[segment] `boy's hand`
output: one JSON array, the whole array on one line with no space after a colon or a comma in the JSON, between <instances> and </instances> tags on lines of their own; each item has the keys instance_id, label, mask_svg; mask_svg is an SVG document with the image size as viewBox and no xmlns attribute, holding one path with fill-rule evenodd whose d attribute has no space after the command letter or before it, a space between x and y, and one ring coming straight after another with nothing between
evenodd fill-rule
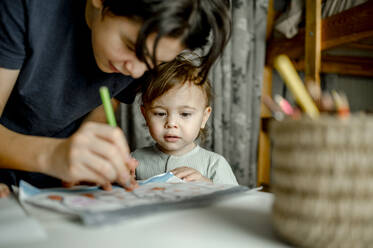
<instances>
[{"instance_id":1,"label":"boy's hand","mask_svg":"<svg viewBox=\"0 0 373 248\"><path fill-rule=\"evenodd\" d=\"M63 181L62 179L62 187L66 188L70 188L74 186L80 185L91 186L100 186L96 183L86 182L83 181L79 182L71 182ZM130 169L131 181L132 184L136 186L133 187L137 188L138 187L136 179L135 170L136 169ZM107 184L102 186L104 190L108 190L110 191L112 189L111 184ZM0 193L0 199L1 197L1 191ZM1 187L1 183L0 185Z\"/></svg>"},{"instance_id":2,"label":"boy's hand","mask_svg":"<svg viewBox=\"0 0 373 248\"><path fill-rule=\"evenodd\" d=\"M53 147L46 165L54 165L45 173L58 177L64 181L70 182L74 184L82 181L95 183L107 190L111 190L111 183L116 182L124 187L128 189L132 189L136 187L137 183L133 178L132 173L138 165L138 161L131 157L129 148L125 137L122 131L118 128L113 128L106 124L92 122L88 122L83 124L77 132L69 138L61 140L57 146Z\"/></svg>"},{"instance_id":3,"label":"boy's hand","mask_svg":"<svg viewBox=\"0 0 373 248\"><path fill-rule=\"evenodd\" d=\"M205 177L198 171L192 168L188 167L179 167L171 171L175 176L188 182L193 181L197 181L212 182L211 180Z\"/></svg>"},{"instance_id":4,"label":"boy's hand","mask_svg":"<svg viewBox=\"0 0 373 248\"><path fill-rule=\"evenodd\" d=\"M10 191L7 185L2 183L0 183L0 198L4 198L8 196L10 193Z\"/></svg>"}]
</instances>

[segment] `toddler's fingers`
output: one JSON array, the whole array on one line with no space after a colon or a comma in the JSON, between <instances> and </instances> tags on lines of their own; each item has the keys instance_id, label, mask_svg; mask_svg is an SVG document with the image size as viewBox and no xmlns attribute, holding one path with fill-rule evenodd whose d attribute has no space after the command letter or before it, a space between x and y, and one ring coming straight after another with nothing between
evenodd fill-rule
<instances>
[{"instance_id":1,"label":"toddler's fingers","mask_svg":"<svg viewBox=\"0 0 373 248\"><path fill-rule=\"evenodd\" d=\"M178 174L183 173L183 172L188 170L191 168L187 167L183 166L185 167L179 167L172 170L170 171L176 176Z\"/></svg>"},{"instance_id":2,"label":"toddler's fingers","mask_svg":"<svg viewBox=\"0 0 373 248\"><path fill-rule=\"evenodd\" d=\"M178 170L172 173L175 175L175 176L180 178L183 179L187 177L192 174L196 173L196 171L192 169L188 168L185 169L179 170Z\"/></svg>"},{"instance_id":3,"label":"toddler's fingers","mask_svg":"<svg viewBox=\"0 0 373 248\"><path fill-rule=\"evenodd\" d=\"M199 173L197 172L193 172L195 173L190 174L183 178L183 180L188 181L186 182L196 181L200 180L202 177L203 176Z\"/></svg>"},{"instance_id":4,"label":"toddler's fingers","mask_svg":"<svg viewBox=\"0 0 373 248\"><path fill-rule=\"evenodd\" d=\"M208 178L203 176L199 173L194 173L196 174L192 174L183 179L184 181L188 182L197 181L204 182L208 182L212 183L212 180Z\"/></svg>"},{"instance_id":5,"label":"toddler's fingers","mask_svg":"<svg viewBox=\"0 0 373 248\"><path fill-rule=\"evenodd\" d=\"M182 178L185 182L191 182L196 180L193 176L189 175L189 176Z\"/></svg>"}]
</instances>

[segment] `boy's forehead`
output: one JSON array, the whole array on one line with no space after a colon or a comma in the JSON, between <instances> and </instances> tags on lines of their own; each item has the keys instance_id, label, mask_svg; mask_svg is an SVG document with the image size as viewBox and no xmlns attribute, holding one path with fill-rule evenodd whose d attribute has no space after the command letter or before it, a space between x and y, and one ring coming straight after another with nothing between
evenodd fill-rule
<instances>
[{"instance_id":1,"label":"boy's forehead","mask_svg":"<svg viewBox=\"0 0 373 248\"><path fill-rule=\"evenodd\" d=\"M175 38L164 36L163 35L158 42L156 49L156 53L155 55L157 59L158 64L172 61L179 53L185 49L185 46L184 46L179 38ZM153 55L153 49L154 43L157 37L157 33L151 33L147 38L147 48L151 55Z\"/></svg>"},{"instance_id":2,"label":"boy's forehead","mask_svg":"<svg viewBox=\"0 0 373 248\"><path fill-rule=\"evenodd\" d=\"M167 36L163 36L159 38L156 49L156 53L155 55L157 59L157 63L160 63L172 61L181 51L185 50L185 47L182 42L180 38L175 38ZM133 31L132 32L132 42L135 44L137 41L141 31L143 23L142 22L125 17L121 17L117 17L124 23L122 32L126 32L129 25ZM146 47L150 54L148 55L152 56L153 54L154 43L158 37L157 38L158 32L153 32L147 35L145 43Z\"/></svg>"},{"instance_id":3,"label":"boy's forehead","mask_svg":"<svg viewBox=\"0 0 373 248\"><path fill-rule=\"evenodd\" d=\"M135 45L138 40L142 27L143 23L140 21L133 18L126 17L122 16L108 15L103 18L107 18L112 21L113 25L117 27L117 33L121 36L127 37L125 39ZM157 64L172 61L181 51L185 50L185 46L182 42L180 38L175 38L167 36L161 36L157 44L156 51ZM158 32L154 32L147 35L145 42L146 49L149 51L149 56L153 56L154 44L157 38Z\"/></svg>"}]
</instances>

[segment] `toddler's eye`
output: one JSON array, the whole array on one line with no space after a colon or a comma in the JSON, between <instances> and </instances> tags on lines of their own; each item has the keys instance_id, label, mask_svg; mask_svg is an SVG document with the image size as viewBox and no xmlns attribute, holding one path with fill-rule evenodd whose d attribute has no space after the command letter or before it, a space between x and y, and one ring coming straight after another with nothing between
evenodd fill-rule
<instances>
[{"instance_id":1,"label":"toddler's eye","mask_svg":"<svg viewBox=\"0 0 373 248\"><path fill-rule=\"evenodd\" d=\"M166 115L166 113L162 112L155 112L154 115L157 116L162 117Z\"/></svg>"},{"instance_id":2,"label":"toddler's eye","mask_svg":"<svg viewBox=\"0 0 373 248\"><path fill-rule=\"evenodd\" d=\"M185 113L181 113L182 118L183 117L187 117L191 116L191 113L189 113L183 112Z\"/></svg>"}]
</instances>

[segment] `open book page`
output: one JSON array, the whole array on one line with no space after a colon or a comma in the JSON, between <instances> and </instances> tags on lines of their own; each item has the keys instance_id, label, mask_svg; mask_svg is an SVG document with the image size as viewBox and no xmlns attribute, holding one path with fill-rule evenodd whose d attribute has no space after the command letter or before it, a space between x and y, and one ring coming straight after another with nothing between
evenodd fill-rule
<instances>
[{"instance_id":1,"label":"open book page","mask_svg":"<svg viewBox=\"0 0 373 248\"><path fill-rule=\"evenodd\" d=\"M188 207L193 207L205 204L224 195L240 192L247 191L247 187L242 186L217 184L202 182L192 182L186 183L176 177L170 172L142 181L138 181L140 186L132 191L127 191L121 187L114 186L111 191L104 191L97 187L85 187L38 189L23 181L20 184L19 193L19 197L21 201L35 205L75 215L81 218L84 224L103 224L123 218L157 210L168 209L182 205Z\"/></svg>"}]
</instances>

